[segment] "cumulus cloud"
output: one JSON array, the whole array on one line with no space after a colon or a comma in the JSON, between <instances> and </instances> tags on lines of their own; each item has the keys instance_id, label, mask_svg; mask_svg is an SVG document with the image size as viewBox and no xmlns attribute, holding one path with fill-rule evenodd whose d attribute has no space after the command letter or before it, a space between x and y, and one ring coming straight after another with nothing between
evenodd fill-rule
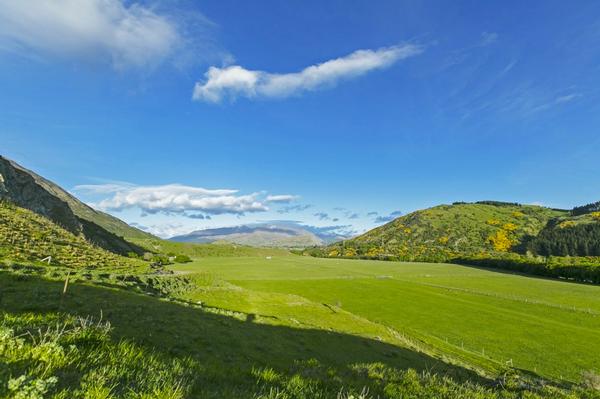
<instances>
[{"instance_id":1,"label":"cumulus cloud","mask_svg":"<svg viewBox=\"0 0 600 399\"><path fill-rule=\"evenodd\" d=\"M163 238L167 238L172 237L177 235L181 235L190 233L193 229L187 226L180 224L167 223L165 224L156 224L148 226L137 223L131 223L130 225L139 229L147 232L159 237Z\"/></svg>"},{"instance_id":2,"label":"cumulus cloud","mask_svg":"<svg viewBox=\"0 0 600 399\"><path fill-rule=\"evenodd\" d=\"M392 212L388 215L384 216L377 216L374 221L374 223L380 224L382 223L386 223L391 221L402 215L402 211L397 210L397 211Z\"/></svg>"},{"instance_id":3,"label":"cumulus cloud","mask_svg":"<svg viewBox=\"0 0 600 399\"><path fill-rule=\"evenodd\" d=\"M110 211L119 211L132 208L139 208L143 214L153 214L160 213L168 215L177 214L197 219L207 218L211 215L228 214L242 215L246 213L264 212L268 210L269 197L262 192L241 195L237 190L221 189L214 190L177 184L173 184L157 186L139 186L128 184L103 184L99 185L82 185L74 187L74 191L96 194L110 194L109 196L94 204L97 208Z\"/></svg>"},{"instance_id":4,"label":"cumulus cloud","mask_svg":"<svg viewBox=\"0 0 600 399\"><path fill-rule=\"evenodd\" d=\"M24 52L32 50L45 54L68 56L101 56L119 68L144 66L156 63L170 56L183 41L175 22L166 16L157 14L154 10L137 3L126 2L118 0L0 0L0 48Z\"/></svg>"},{"instance_id":5,"label":"cumulus cloud","mask_svg":"<svg viewBox=\"0 0 600 399\"><path fill-rule=\"evenodd\" d=\"M227 97L234 99L239 96L251 98L258 97L285 97L300 93L319 89L336 84L340 80L357 77L373 70L385 68L399 61L419 54L423 51L422 47L411 44L406 44L372 50L358 50L348 55L304 68L301 72L279 74L256 70L250 70L238 65L234 65L221 68L212 66L205 74L205 80L196 84L193 91L193 99L216 103Z\"/></svg>"}]
</instances>

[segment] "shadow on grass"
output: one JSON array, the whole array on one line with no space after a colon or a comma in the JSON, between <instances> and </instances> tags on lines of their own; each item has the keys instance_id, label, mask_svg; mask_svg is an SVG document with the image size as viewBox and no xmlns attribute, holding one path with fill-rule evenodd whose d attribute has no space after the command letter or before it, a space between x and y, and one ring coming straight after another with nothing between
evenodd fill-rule
<instances>
[{"instance_id":1,"label":"shadow on grass","mask_svg":"<svg viewBox=\"0 0 600 399\"><path fill-rule=\"evenodd\" d=\"M32 276L17 276L0 272L0 311L17 314L28 313L46 314L62 312L74 315L100 317L111 323L113 340L126 339L161 353L176 357L190 357L199 363L208 374L198 376L198 383L205 389L212 384L216 386L237 384L240 388L257 384L251 374L254 367L269 367L287 375L292 375L299 362L315 360L329 370L334 370L339 386L351 386L361 383L351 368L353 364L378 362L397 369L411 368L450 376L458 380L486 382L470 370L447 364L440 360L419 352L366 338L316 329L303 329L256 323L251 316L244 320L207 312L200 309L122 290L79 284L70 285L68 294L61 298L63 282L51 281Z\"/></svg>"}]
</instances>

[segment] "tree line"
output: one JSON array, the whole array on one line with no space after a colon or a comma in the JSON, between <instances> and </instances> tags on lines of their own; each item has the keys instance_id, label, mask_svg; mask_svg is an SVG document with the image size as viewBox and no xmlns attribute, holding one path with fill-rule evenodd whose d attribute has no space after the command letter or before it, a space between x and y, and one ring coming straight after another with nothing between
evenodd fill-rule
<instances>
[{"instance_id":1,"label":"tree line","mask_svg":"<svg viewBox=\"0 0 600 399\"><path fill-rule=\"evenodd\" d=\"M600 256L600 223L585 223L566 228L556 227L546 228L541 231L538 236L532 239L526 244L526 248L534 254L545 256Z\"/></svg>"}]
</instances>

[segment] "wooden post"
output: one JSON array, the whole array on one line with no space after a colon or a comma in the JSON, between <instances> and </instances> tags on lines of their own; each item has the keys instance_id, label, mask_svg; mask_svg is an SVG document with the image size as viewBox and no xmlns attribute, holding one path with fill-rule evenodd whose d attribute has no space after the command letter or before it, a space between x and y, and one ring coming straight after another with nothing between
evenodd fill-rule
<instances>
[{"instance_id":1,"label":"wooden post","mask_svg":"<svg viewBox=\"0 0 600 399\"><path fill-rule=\"evenodd\" d=\"M61 294L65 295L67 291L68 287L70 274L71 272L69 271L66 278L63 290L63 293Z\"/></svg>"}]
</instances>

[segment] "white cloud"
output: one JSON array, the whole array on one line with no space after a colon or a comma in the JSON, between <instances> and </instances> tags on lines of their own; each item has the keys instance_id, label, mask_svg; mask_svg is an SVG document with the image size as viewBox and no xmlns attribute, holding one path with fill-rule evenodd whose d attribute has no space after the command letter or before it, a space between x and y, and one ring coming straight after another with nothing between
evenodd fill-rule
<instances>
[{"instance_id":1,"label":"white cloud","mask_svg":"<svg viewBox=\"0 0 600 399\"><path fill-rule=\"evenodd\" d=\"M555 104L561 104L570 102L582 96L580 93L573 93L571 94L570 94L559 96L555 99Z\"/></svg>"},{"instance_id":2,"label":"white cloud","mask_svg":"<svg viewBox=\"0 0 600 399\"><path fill-rule=\"evenodd\" d=\"M174 184L155 186L139 186L127 183L108 183L110 184L86 185L75 186L73 191L108 197L93 204L97 208L110 211L121 211L126 209L137 208L141 210L143 214L178 214L192 218L209 218L208 215L230 214L241 215L246 213L265 212L269 210L268 203L272 202L281 203L289 202L299 197L292 195L267 195L263 192L240 195L237 190L221 189L217 190Z\"/></svg>"},{"instance_id":3,"label":"white cloud","mask_svg":"<svg viewBox=\"0 0 600 399\"><path fill-rule=\"evenodd\" d=\"M313 206L310 204L299 204L295 205L285 206L277 211L278 213L283 214L293 212L301 212Z\"/></svg>"},{"instance_id":4,"label":"white cloud","mask_svg":"<svg viewBox=\"0 0 600 399\"><path fill-rule=\"evenodd\" d=\"M254 70L249 70L237 65L220 68L212 66L205 74L205 81L196 83L193 93L193 99L216 103L221 101L225 97L235 98L239 96L244 96L249 98L258 97L285 97L306 91L316 90L328 85L332 85L343 79L348 79L362 75L370 71L387 67L400 60L420 54L423 50L420 46L408 44L371 50L358 50L346 56L307 67L300 72L280 74Z\"/></svg>"},{"instance_id":5,"label":"white cloud","mask_svg":"<svg viewBox=\"0 0 600 399\"><path fill-rule=\"evenodd\" d=\"M125 5L122 0L0 0L0 47L26 53L33 50L46 54L69 56L100 56L108 60L117 68L145 66L159 62L174 52L181 42L181 38L175 23L167 17L157 14L151 9L136 3Z\"/></svg>"},{"instance_id":6,"label":"white cloud","mask_svg":"<svg viewBox=\"0 0 600 399\"><path fill-rule=\"evenodd\" d=\"M497 33L493 32L483 32L481 35L481 39L479 45L484 47L492 44L498 41L499 36Z\"/></svg>"},{"instance_id":7,"label":"white cloud","mask_svg":"<svg viewBox=\"0 0 600 399\"><path fill-rule=\"evenodd\" d=\"M162 238L168 238L179 235L187 234L193 231L194 228L180 224L169 223L161 224L155 224L147 226L136 223L131 223L131 227L132 226Z\"/></svg>"},{"instance_id":8,"label":"white cloud","mask_svg":"<svg viewBox=\"0 0 600 399\"><path fill-rule=\"evenodd\" d=\"M299 196L287 194L283 195L268 195L266 199L267 202L282 203L289 203L298 199L299 199Z\"/></svg>"}]
</instances>

